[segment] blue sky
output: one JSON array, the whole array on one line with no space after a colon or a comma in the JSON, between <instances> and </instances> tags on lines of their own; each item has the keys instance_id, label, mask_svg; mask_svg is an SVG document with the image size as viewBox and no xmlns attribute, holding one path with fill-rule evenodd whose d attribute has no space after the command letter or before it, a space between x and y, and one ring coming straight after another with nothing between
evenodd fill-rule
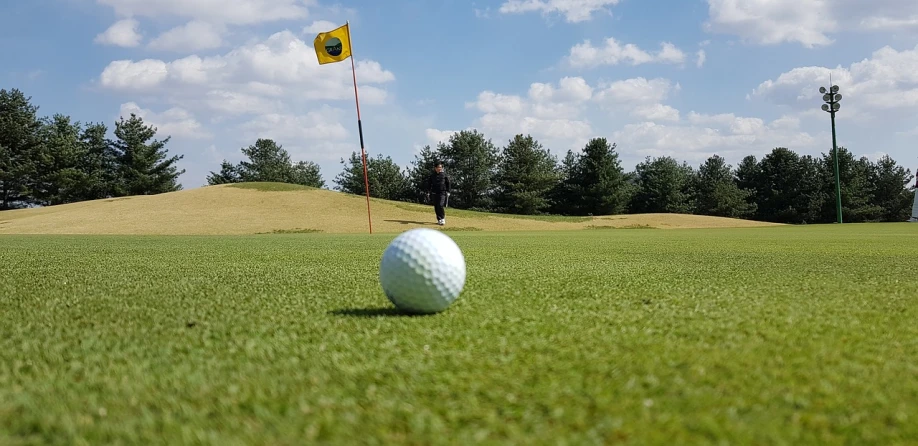
<instances>
[{"instance_id":1,"label":"blue sky","mask_svg":"<svg viewBox=\"0 0 918 446\"><path fill-rule=\"evenodd\" d=\"M838 143L871 159L886 153L911 170L918 168L915 140L918 129L918 3L893 0L728 0L640 1L636 0L348 1L334 3L309 0L38 0L0 5L0 88L19 88L32 97L43 115L65 113L80 121L104 122L112 128L117 118L135 112L159 128L161 138L171 134L170 153L185 155L179 166L187 171L180 179L185 189L202 186L209 171L219 169L220 160L240 161L241 149L261 137L274 138L295 158L318 162L328 186L342 169L339 160L360 149L349 61L319 66L312 45L315 35L350 21L366 147L369 155L382 153L407 167L419 147L447 138L452 131L476 127L500 147L516 133L530 133L560 157L598 135L616 142L625 168L629 170L647 156L670 155L696 166L715 152L734 164L747 154L762 155L779 145L813 156L831 150L830 124L817 90L832 76L844 96L838 119Z\"/></svg>"}]
</instances>

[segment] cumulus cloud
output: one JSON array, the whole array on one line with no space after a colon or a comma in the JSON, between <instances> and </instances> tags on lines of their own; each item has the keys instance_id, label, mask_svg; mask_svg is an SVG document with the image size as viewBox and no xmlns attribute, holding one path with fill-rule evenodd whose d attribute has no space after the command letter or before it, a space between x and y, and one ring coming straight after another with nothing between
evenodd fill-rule
<instances>
[{"instance_id":1,"label":"cumulus cloud","mask_svg":"<svg viewBox=\"0 0 918 446\"><path fill-rule=\"evenodd\" d=\"M499 7L499 12L503 14L516 14L537 12L543 15L558 14L563 15L568 23L577 23L590 20L598 12L609 12L608 7L616 5L622 0L507 0Z\"/></svg>"},{"instance_id":2,"label":"cumulus cloud","mask_svg":"<svg viewBox=\"0 0 918 446\"><path fill-rule=\"evenodd\" d=\"M231 160L240 158L238 149L253 143L258 138L272 138L284 146L295 160L304 159L336 165L338 158L359 147L355 129L344 124L353 110L353 89L350 63L319 65L310 39L308 43L294 33L284 30L213 56L191 55L173 59L150 58L113 60L100 72L97 82L100 87L126 99L121 111L124 116L133 111L158 128L160 134L173 136L172 147L208 160L221 155ZM386 85L395 81L395 75L373 60L358 60L356 65L361 107L387 104ZM190 22L171 35L178 38L170 42L164 38L152 46L166 50L188 44L187 40L195 26L220 31L221 27L203 22ZM190 175L201 181L212 166L185 165ZM194 141L203 138L215 138L214 148L204 154ZM325 172L326 180L334 178L334 172ZM217 44L215 39L209 44L198 44L203 47Z\"/></svg>"},{"instance_id":3,"label":"cumulus cloud","mask_svg":"<svg viewBox=\"0 0 918 446\"><path fill-rule=\"evenodd\" d=\"M531 83L527 96L509 95L486 91L481 92L475 100L466 104L467 108L478 110L483 115L475 121L475 127L497 140L508 139L518 133L529 133L536 137L552 141L561 141L575 145L586 141L582 139L592 131L592 125L580 116L585 104L592 100L594 90L582 77L564 77L557 84Z\"/></svg>"},{"instance_id":4,"label":"cumulus cloud","mask_svg":"<svg viewBox=\"0 0 918 446\"><path fill-rule=\"evenodd\" d=\"M343 100L352 98L353 92L350 64L318 65L313 47L288 31L281 31L262 41L239 47L223 55L204 57L194 55L170 61L154 59L112 61L102 72L99 79L101 86L115 90L140 92L155 91L184 97L188 100L210 94L210 103L217 109L225 106L212 102L222 96L213 92L229 92L243 96L285 96L311 100ZM386 100L387 95L384 89L374 86L394 81L394 74L375 61L361 60L356 65L362 104L380 104Z\"/></svg>"},{"instance_id":5,"label":"cumulus cloud","mask_svg":"<svg viewBox=\"0 0 918 446\"><path fill-rule=\"evenodd\" d=\"M681 86L668 79L636 77L591 85L580 77L566 77L555 83L532 83L525 96L501 93L488 90L481 92L475 100L467 103L467 107L482 113L472 125L492 138L500 145L517 133L530 134L558 154L568 150L580 151L590 137L605 136L617 143L625 161L637 161L646 156L672 156L695 164L716 153L737 163L742 156L767 152L776 146L788 146L800 150L814 150L824 135L813 135L801 129L800 118L793 115L784 115L769 121L757 117L741 116L730 113L713 114L690 111L684 115L676 108L665 103ZM427 134L432 139L445 139L450 132L428 129Z\"/></svg>"},{"instance_id":6,"label":"cumulus cloud","mask_svg":"<svg viewBox=\"0 0 918 446\"><path fill-rule=\"evenodd\" d=\"M709 32L735 35L748 42L767 45L791 42L810 48L828 45L834 42L832 35L844 31L886 31L907 28L918 28L918 2L897 0L782 0L760 1L730 0L708 0L709 16L703 27Z\"/></svg>"},{"instance_id":7,"label":"cumulus cloud","mask_svg":"<svg viewBox=\"0 0 918 446\"><path fill-rule=\"evenodd\" d=\"M441 130L432 128L428 128L424 131L430 145L434 146L441 142L446 143L454 134L459 132L455 130Z\"/></svg>"},{"instance_id":8,"label":"cumulus cloud","mask_svg":"<svg viewBox=\"0 0 918 446\"><path fill-rule=\"evenodd\" d=\"M120 116L126 119L132 114L142 118L145 124L157 128L157 138L162 139L168 136L175 138L202 139L208 139L213 137L197 120L192 113L180 107L172 107L160 113L147 109L141 108L136 102L128 102L120 105Z\"/></svg>"},{"instance_id":9,"label":"cumulus cloud","mask_svg":"<svg viewBox=\"0 0 918 446\"><path fill-rule=\"evenodd\" d=\"M139 22L135 19L124 19L116 22L107 29L95 37L94 42L102 44L124 47L134 47L139 46L143 36L139 33Z\"/></svg>"},{"instance_id":10,"label":"cumulus cloud","mask_svg":"<svg viewBox=\"0 0 918 446\"><path fill-rule=\"evenodd\" d=\"M324 20L319 20L303 28L303 33L313 37L318 33L327 32L335 29L341 26L341 24L328 21Z\"/></svg>"},{"instance_id":11,"label":"cumulus cloud","mask_svg":"<svg viewBox=\"0 0 918 446\"><path fill-rule=\"evenodd\" d=\"M596 95L596 100L606 107L621 107L621 104L633 104L644 105L662 101L667 98L670 93L681 88L677 83L674 87L670 80L662 78L647 79L643 77L637 77L613 82L601 85L601 91Z\"/></svg>"},{"instance_id":12,"label":"cumulus cloud","mask_svg":"<svg viewBox=\"0 0 918 446\"><path fill-rule=\"evenodd\" d=\"M678 122L680 119L680 114L678 110L668 105L660 104L653 104L651 105L644 105L636 107L632 112L632 115L651 122L658 122L662 121L667 122Z\"/></svg>"},{"instance_id":13,"label":"cumulus cloud","mask_svg":"<svg viewBox=\"0 0 918 446\"><path fill-rule=\"evenodd\" d=\"M660 43L660 50L655 53L648 52L631 43L623 44L614 38L609 36L600 46L594 46L588 39L572 47L564 61L573 68L589 68L607 65L617 65L622 64L639 65L653 63L671 64L682 65L686 59L685 53L674 45L668 42Z\"/></svg>"},{"instance_id":14,"label":"cumulus cloud","mask_svg":"<svg viewBox=\"0 0 918 446\"><path fill-rule=\"evenodd\" d=\"M180 52L193 52L201 50L212 49L217 48L223 45L223 41L222 34L226 31L223 26L213 24L197 20L193 20L183 25L175 27L164 32L148 43L148 47L154 50Z\"/></svg>"},{"instance_id":15,"label":"cumulus cloud","mask_svg":"<svg viewBox=\"0 0 918 446\"><path fill-rule=\"evenodd\" d=\"M829 68L816 66L798 67L781 74L777 78L764 81L752 91L751 96L766 99L774 103L796 110L817 110L822 103L822 95L818 90L820 86L828 87L830 74L834 84L839 85L842 96L842 111L845 115L862 119L887 119L906 111L913 112L918 111L918 47L899 51L887 46L874 52L871 57L844 67Z\"/></svg>"},{"instance_id":16,"label":"cumulus cloud","mask_svg":"<svg viewBox=\"0 0 918 446\"><path fill-rule=\"evenodd\" d=\"M253 140L260 138L274 138L281 141L343 140L349 133L339 121L343 118L341 110L325 106L316 111L311 111L301 115L282 114L278 113L262 114L242 126L245 138Z\"/></svg>"},{"instance_id":17,"label":"cumulus cloud","mask_svg":"<svg viewBox=\"0 0 918 446\"><path fill-rule=\"evenodd\" d=\"M796 151L813 149L821 139L807 133L783 127L784 121L776 120L768 123L758 118L738 117L731 114L715 115L708 115L690 112L688 125L668 125L651 122L629 123L613 133L613 138L623 150L633 155L644 156L667 156L697 164L714 154L718 154L735 163L742 157L751 154L763 154L778 146L792 147Z\"/></svg>"},{"instance_id":18,"label":"cumulus cloud","mask_svg":"<svg viewBox=\"0 0 918 446\"><path fill-rule=\"evenodd\" d=\"M302 20L309 16L309 6L315 6L317 2L310 0L159 0L155 1L143 0L96 0L99 4L110 6L117 15L125 17L146 17L158 19L176 18L201 20L210 23L238 25L250 25L281 20Z\"/></svg>"}]
</instances>

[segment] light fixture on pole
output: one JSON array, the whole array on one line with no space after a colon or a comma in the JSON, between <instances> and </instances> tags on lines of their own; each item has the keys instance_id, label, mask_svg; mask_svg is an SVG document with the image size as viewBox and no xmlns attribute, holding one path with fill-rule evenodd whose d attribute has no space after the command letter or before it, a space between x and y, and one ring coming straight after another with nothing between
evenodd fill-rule
<instances>
[{"instance_id":1,"label":"light fixture on pole","mask_svg":"<svg viewBox=\"0 0 918 446\"><path fill-rule=\"evenodd\" d=\"M840 180L838 156L835 125L835 113L840 109L840 105L839 101L842 99L842 95L838 93L839 89L838 85L832 85L829 91L824 87L820 87L819 92L823 94L823 99L826 103L821 106L822 110L830 113L831 119L833 152L835 175L836 191L837 222L842 224L842 211L840 187Z\"/></svg>"}]
</instances>

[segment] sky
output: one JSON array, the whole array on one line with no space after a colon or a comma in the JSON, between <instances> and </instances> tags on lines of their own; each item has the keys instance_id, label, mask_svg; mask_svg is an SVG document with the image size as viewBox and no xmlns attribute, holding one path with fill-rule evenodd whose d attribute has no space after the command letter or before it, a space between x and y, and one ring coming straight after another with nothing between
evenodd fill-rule
<instances>
[{"instance_id":1,"label":"sky","mask_svg":"<svg viewBox=\"0 0 918 446\"><path fill-rule=\"evenodd\" d=\"M118 119L135 113L157 128L159 140L169 136L168 154L185 156L177 165L186 172L178 179L186 190L203 186L210 171L219 171L223 159L235 163L243 159L241 149L261 138L272 138L289 151L293 160L316 161L329 188L342 168L341 160L360 150L351 60L319 66L313 46L315 36L349 22L365 146L369 157L383 154L406 168L422 146L447 140L451 132L476 128L500 148L516 134L530 134L561 160L568 149L578 151L593 136L615 142L624 169L631 170L647 157L670 156L695 166L716 153L735 166L746 154L761 157L777 146L816 156L832 151L830 115L821 110L820 86L839 85L842 101L836 117L838 145L874 160L886 153L914 173L918 159L918 2L907 0L440 0L347 0L30 0L0 5L0 88L22 90L46 117L60 112L82 122L105 122L111 130Z\"/></svg>"}]
</instances>

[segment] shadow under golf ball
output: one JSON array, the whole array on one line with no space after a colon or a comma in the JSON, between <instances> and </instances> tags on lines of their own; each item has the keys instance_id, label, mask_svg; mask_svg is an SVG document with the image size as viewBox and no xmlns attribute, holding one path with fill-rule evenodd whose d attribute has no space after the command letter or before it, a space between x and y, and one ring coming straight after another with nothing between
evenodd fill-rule
<instances>
[{"instance_id":1,"label":"shadow under golf ball","mask_svg":"<svg viewBox=\"0 0 918 446\"><path fill-rule=\"evenodd\" d=\"M337 316L360 317L370 318L377 317L414 317L433 316L440 313L419 313L411 312L394 307L384 307L380 308L354 308L334 310L329 313Z\"/></svg>"}]
</instances>

